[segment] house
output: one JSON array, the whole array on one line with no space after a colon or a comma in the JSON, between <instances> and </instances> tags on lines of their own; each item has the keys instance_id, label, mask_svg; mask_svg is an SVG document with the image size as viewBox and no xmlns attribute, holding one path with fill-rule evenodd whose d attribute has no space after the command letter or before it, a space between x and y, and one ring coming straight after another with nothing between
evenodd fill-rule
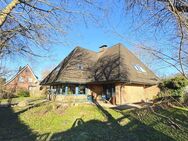
<instances>
[{"instance_id":1,"label":"house","mask_svg":"<svg viewBox=\"0 0 188 141\"><path fill-rule=\"evenodd\" d=\"M36 87L37 84L39 84L39 82L37 78L33 72L30 66L28 65L27 65L22 68L20 66L18 73L11 78L10 80L5 83L5 87L8 91L9 90L13 92L17 92L16 91L21 89L25 90L29 90L34 87Z\"/></svg>"},{"instance_id":2,"label":"house","mask_svg":"<svg viewBox=\"0 0 188 141\"><path fill-rule=\"evenodd\" d=\"M99 52L95 52L90 50L79 47L77 47L56 67L41 83L42 85L46 85L50 86L51 90L59 96L65 97L71 95L74 99L75 97L91 95L96 99L101 97L109 101L113 104L119 104L133 103L137 102L146 101L154 98L158 93L160 89L156 86L159 82L159 78L147 67L130 51L126 48L120 43L108 48L106 45L101 46Z\"/></svg>"}]
</instances>

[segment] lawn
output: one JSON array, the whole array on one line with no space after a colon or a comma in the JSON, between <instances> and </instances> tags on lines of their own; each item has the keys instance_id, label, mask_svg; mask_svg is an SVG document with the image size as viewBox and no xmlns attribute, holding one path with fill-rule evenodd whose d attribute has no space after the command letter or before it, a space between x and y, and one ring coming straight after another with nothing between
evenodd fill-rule
<instances>
[{"instance_id":1,"label":"lawn","mask_svg":"<svg viewBox=\"0 0 188 141\"><path fill-rule=\"evenodd\" d=\"M171 119L179 125L180 129L175 127L169 123L167 119L158 116L150 112L146 109L130 111L118 111L113 109L105 108L101 107L100 105L84 104L69 107L65 106L54 106L54 103L48 102L43 104L36 107L29 109L25 109L23 110L17 107L11 108L0 108L0 140L7 141L5 140L15 141L46 140L52 140L56 141L60 140L65 141L126 141L124 140L133 141L173 141L177 140L182 141L188 141L188 113L183 112L180 110L172 108L164 109L156 109L156 112L165 115Z\"/></svg>"},{"instance_id":2,"label":"lawn","mask_svg":"<svg viewBox=\"0 0 188 141\"><path fill-rule=\"evenodd\" d=\"M33 97L15 97L17 98L12 98L11 101L11 103L17 103L24 100L33 101L40 99L41 99L43 98ZM9 103L7 102L11 100L9 99L0 99L0 103L4 104L2 103Z\"/></svg>"}]
</instances>

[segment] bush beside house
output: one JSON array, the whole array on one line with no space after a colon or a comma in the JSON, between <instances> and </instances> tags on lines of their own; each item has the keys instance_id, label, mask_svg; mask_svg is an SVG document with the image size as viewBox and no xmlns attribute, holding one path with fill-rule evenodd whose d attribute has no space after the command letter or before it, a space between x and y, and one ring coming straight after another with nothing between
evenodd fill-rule
<instances>
[{"instance_id":1,"label":"bush beside house","mask_svg":"<svg viewBox=\"0 0 188 141\"><path fill-rule=\"evenodd\" d=\"M21 89L17 91L16 94L18 97L29 97L30 95L28 90L25 90Z\"/></svg>"},{"instance_id":2,"label":"bush beside house","mask_svg":"<svg viewBox=\"0 0 188 141\"><path fill-rule=\"evenodd\" d=\"M173 96L177 96L182 97L180 98L184 101L186 98L186 86L188 86L188 81L185 77L181 76L175 76L175 77L167 79L164 79L159 85L159 87L161 91L158 96L160 97Z\"/></svg>"},{"instance_id":3,"label":"bush beside house","mask_svg":"<svg viewBox=\"0 0 188 141\"><path fill-rule=\"evenodd\" d=\"M6 91L1 89L0 92L0 99L8 99L16 97L15 94L11 93L13 92Z\"/></svg>"},{"instance_id":4,"label":"bush beside house","mask_svg":"<svg viewBox=\"0 0 188 141\"><path fill-rule=\"evenodd\" d=\"M188 105L188 86L186 86L185 91L185 95L184 93L183 99L185 104Z\"/></svg>"}]
</instances>

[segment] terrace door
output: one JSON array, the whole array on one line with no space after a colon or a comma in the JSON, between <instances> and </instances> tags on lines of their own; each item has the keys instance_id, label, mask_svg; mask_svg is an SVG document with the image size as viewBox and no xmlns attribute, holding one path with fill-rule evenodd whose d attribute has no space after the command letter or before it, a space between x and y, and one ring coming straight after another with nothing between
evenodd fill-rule
<instances>
[{"instance_id":1,"label":"terrace door","mask_svg":"<svg viewBox=\"0 0 188 141\"><path fill-rule=\"evenodd\" d=\"M109 85L104 85L103 88L103 98L113 104L115 104L115 85L111 84Z\"/></svg>"}]
</instances>

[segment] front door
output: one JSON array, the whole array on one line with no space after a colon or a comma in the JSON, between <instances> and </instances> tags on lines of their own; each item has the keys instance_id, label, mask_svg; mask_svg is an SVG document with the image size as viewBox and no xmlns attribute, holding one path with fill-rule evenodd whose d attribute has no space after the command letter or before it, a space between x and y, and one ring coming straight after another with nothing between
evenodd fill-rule
<instances>
[{"instance_id":1,"label":"front door","mask_svg":"<svg viewBox=\"0 0 188 141\"><path fill-rule=\"evenodd\" d=\"M104 85L103 88L103 95L104 99L114 104L113 99L115 95L115 86L112 84L108 85Z\"/></svg>"}]
</instances>

